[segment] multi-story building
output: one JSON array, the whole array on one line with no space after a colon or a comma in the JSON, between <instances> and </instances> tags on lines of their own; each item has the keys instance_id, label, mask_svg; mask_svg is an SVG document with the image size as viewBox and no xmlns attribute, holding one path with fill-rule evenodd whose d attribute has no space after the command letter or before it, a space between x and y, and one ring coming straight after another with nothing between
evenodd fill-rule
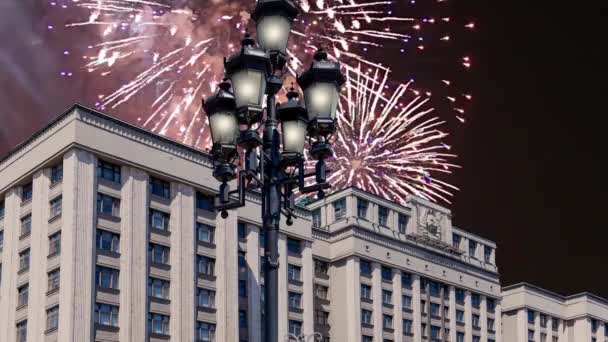
<instances>
[{"instance_id":1,"label":"multi-story building","mask_svg":"<svg viewBox=\"0 0 608 342\"><path fill-rule=\"evenodd\" d=\"M213 210L213 195L219 185L212 175L213 165L208 154L81 106L74 106L0 160L0 341L180 341L263 342L263 289L264 235L261 230L260 195L248 192L245 207L231 211L225 220ZM324 341L373 342L397 341L514 342L503 334L501 312L507 310L507 320L512 310L501 308L501 289L495 260L496 244L452 226L450 210L413 196L401 205L353 188L341 190L297 209L298 219L289 227L283 219L280 237L279 336L319 334ZM592 328L608 317L591 313L588 321ZM575 319L567 310L556 316L565 321ZM593 303L605 303L588 296Z\"/></svg>"},{"instance_id":2,"label":"multi-story building","mask_svg":"<svg viewBox=\"0 0 608 342\"><path fill-rule=\"evenodd\" d=\"M525 283L504 287L502 292L503 314L503 336L505 341L520 342L538 341L543 342L601 342L608 341L608 300L586 293L565 297Z\"/></svg>"}]
</instances>

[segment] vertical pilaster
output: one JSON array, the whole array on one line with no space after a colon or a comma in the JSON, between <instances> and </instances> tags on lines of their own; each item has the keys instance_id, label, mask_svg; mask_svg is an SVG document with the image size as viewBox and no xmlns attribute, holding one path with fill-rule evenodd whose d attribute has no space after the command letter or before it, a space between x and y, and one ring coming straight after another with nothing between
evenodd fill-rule
<instances>
[{"instance_id":1,"label":"vertical pilaster","mask_svg":"<svg viewBox=\"0 0 608 342\"><path fill-rule=\"evenodd\" d=\"M147 262L148 218L148 175L143 171L129 167L122 167L121 173L122 181L120 214L121 212L120 261L120 267L121 271L119 279L120 296L119 319L119 340L124 341L142 341L146 339L147 333L147 277L148 266Z\"/></svg>"},{"instance_id":2,"label":"vertical pilaster","mask_svg":"<svg viewBox=\"0 0 608 342\"><path fill-rule=\"evenodd\" d=\"M196 281L196 269L195 265L196 253L195 220L195 190L189 185L171 183L172 194L170 228L171 236L170 260L171 264L171 306L170 333L174 341L195 341L195 333L196 311L195 307ZM236 241L232 246L236 256ZM234 224L232 231L236 231ZM236 265L236 257L233 264Z\"/></svg>"},{"instance_id":3,"label":"vertical pilaster","mask_svg":"<svg viewBox=\"0 0 608 342\"><path fill-rule=\"evenodd\" d=\"M449 288L449 319L450 321L449 326L450 332L449 337L449 341L456 341L456 331L457 327L456 316L456 291L454 286L450 285Z\"/></svg>"},{"instance_id":4,"label":"vertical pilaster","mask_svg":"<svg viewBox=\"0 0 608 342\"><path fill-rule=\"evenodd\" d=\"M481 330L480 333L481 341L487 341L488 335L488 327L487 320L488 322L487 302L487 298L485 295L481 295L480 298L480 326Z\"/></svg>"},{"instance_id":5,"label":"vertical pilaster","mask_svg":"<svg viewBox=\"0 0 608 342\"><path fill-rule=\"evenodd\" d=\"M0 340L5 341L15 341L15 311L17 300L17 293L16 284L19 266L18 248L21 199L21 187L17 187L8 191L5 196L4 238L4 244L3 249L0 255L2 258L2 279L0 297L0 331Z\"/></svg>"},{"instance_id":6,"label":"vertical pilaster","mask_svg":"<svg viewBox=\"0 0 608 342\"><path fill-rule=\"evenodd\" d=\"M238 292L238 256L237 215L237 211L229 211L229 215L226 219L222 218L219 211L216 216L216 249L217 255L215 269L217 289L216 296L217 311L216 313L218 322L223 322L216 327L216 341L237 342L239 337Z\"/></svg>"},{"instance_id":7,"label":"vertical pilaster","mask_svg":"<svg viewBox=\"0 0 608 342\"><path fill-rule=\"evenodd\" d=\"M403 314L402 291L401 272L397 270L393 272L392 283L393 281L393 295L394 317L394 323L393 321L395 341L400 341L403 337Z\"/></svg>"},{"instance_id":8,"label":"vertical pilaster","mask_svg":"<svg viewBox=\"0 0 608 342\"><path fill-rule=\"evenodd\" d=\"M306 335L312 335L314 332L314 292L313 287L314 269L314 265L312 253L312 242L308 241L303 241L302 265L303 287L303 314L304 318L303 327L303 333Z\"/></svg>"},{"instance_id":9,"label":"vertical pilaster","mask_svg":"<svg viewBox=\"0 0 608 342\"><path fill-rule=\"evenodd\" d=\"M261 330L262 326L261 315L261 287L260 270L261 270L259 250L259 227L252 225L247 225L248 230L247 239L247 248L246 259L249 270L248 275L248 289L249 293L248 298L248 336L250 342L261 342Z\"/></svg>"},{"instance_id":10,"label":"vertical pilaster","mask_svg":"<svg viewBox=\"0 0 608 342\"><path fill-rule=\"evenodd\" d=\"M497 300L496 302L495 313L494 317L495 317L495 337L496 342L502 342L503 340L502 317L502 309L501 300Z\"/></svg>"},{"instance_id":11,"label":"vertical pilaster","mask_svg":"<svg viewBox=\"0 0 608 342\"><path fill-rule=\"evenodd\" d=\"M534 324L534 340L536 341L540 341L540 337L541 331L540 333L541 328L540 319L540 313L538 312L535 313Z\"/></svg>"},{"instance_id":12,"label":"vertical pilaster","mask_svg":"<svg viewBox=\"0 0 608 342\"><path fill-rule=\"evenodd\" d=\"M472 308L471 291L467 290L465 292L465 324L466 322L465 329L465 342L472 342Z\"/></svg>"},{"instance_id":13,"label":"vertical pilaster","mask_svg":"<svg viewBox=\"0 0 608 342\"><path fill-rule=\"evenodd\" d=\"M524 342L528 341L528 335L527 337L528 331L527 310L525 309L521 309L517 312L516 317L517 325L516 323L517 331L517 342L521 342L520 341Z\"/></svg>"},{"instance_id":14,"label":"vertical pilaster","mask_svg":"<svg viewBox=\"0 0 608 342\"><path fill-rule=\"evenodd\" d=\"M575 336L575 340L572 342L582 342L591 340L591 334L590 319L583 317L585 318L581 318L574 320L573 328L573 336Z\"/></svg>"},{"instance_id":15,"label":"vertical pilaster","mask_svg":"<svg viewBox=\"0 0 608 342\"><path fill-rule=\"evenodd\" d=\"M346 261L346 308L344 315L348 315L347 322L347 331L348 341L359 341L361 333L361 310L360 287L360 272L359 257L353 256ZM330 291L335 291L336 286L332 286ZM339 315L339 311L336 311L335 315ZM335 297L332 293L332 298L337 297L337 293Z\"/></svg>"},{"instance_id":16,"label":"vertical pilaster","mask_svg":"<svg viewBox=\"0 0 608 342\"><path fill-rule=\"evenodd\" d=\"M288 269L288 262L287 239L286 235L281 233L278 240L279 262L279 268L278 291L277 295L278 297L279 313L278 318L279 316L278 329L279 339L284 339L288 334L288 275L287 271Z\"/></svg>"},{"instance_id":17,"label":"vertical pilaster","mask_svg":"<svg viewBox=\"0 0 608 342\"><path fill-rule=\"evenodd\" d=\"M48 178L49 170L40 170L35 173L33 179L32 216L32 227L30 237L30 264L40 270L46 270L48 250L48 221L50 217L49 194L50 179ZM29 272L29 277L28 322L28 339L42 341L44 338L44 332L46 329L46 310L42 309L46 307L46 295L47 275L45 271Z\"/></svg>"},{"instance_id":18,"label":"vertical pilaster","mask_svg":"<svg viewBox=\"0 0 608 342\"><path fill-rule=\"evenodd\" d=\"M61 263L59 318L58 341L88 341L93 340L93 334L94 270L94 263L95 253L94 240L96 217L94 204L96 203L96 157L92 154L83 150L73 149L64 155L63 199L63 208L60 265Z\"/></svg>"},{"instance_id":19,"label":"vertical pilaster","mask_svg":"<svg viewBox=\"0 0 608 342\"><path fill-rule=\"evenodd\" d=\"M419 275L414 274L412 277L412 298L413 320L413 324L414 342L422 342L422 333L421 324L422 318L421 295L421 283Z\"/></svg>"},{"instance_id":20,"label":"vertical pilaster","mask_svg":"<svg viewBox=\"0 0 608 342\"><path fill-rule=\"evenodd\" d=\"M605 323L600 321L598 324L599 325L596 334L597 342L605 342L606 340L605 328ZM550 342L551 342L551 340L547 341Z\"/></svg>"},{"instance_id":21,"label":"vertical pilaster","mask_svg":"<svg viewBox=\"0 0 608 342\"><path fill-rule=\"evenodd\" d=\"M373 308L373 312L372 317L374 325L373 332L374 330L374 341L378 342L382 342L383 331L382 296L381 264L374 262L372 265L372 290Z\"/></svg>"},{"instance_id":22,"label":"vertical pilaster","mask_svg":"<svg viewBox=\"0 0 608 342\"><path fill-rule=\"evenodd\" d=\"M553 320L551 317L547 317L547 342L552 342L552 338L554 333L555 333L553 330ZM604 340L600 340L598 342L602 341Z\"/></svg>"}]
</instances>

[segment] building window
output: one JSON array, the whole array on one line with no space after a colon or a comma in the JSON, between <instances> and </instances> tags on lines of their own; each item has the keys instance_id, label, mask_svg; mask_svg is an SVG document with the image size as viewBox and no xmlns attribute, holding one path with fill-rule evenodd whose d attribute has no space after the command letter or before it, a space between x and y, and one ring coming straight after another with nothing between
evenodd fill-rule
<instances>
[{"instance_id":1,"label":"building window","mask_svg":"<svg viewBox=\"0 0 608 342\"><path fill-rule=\"evenodd\" d=\"M491 264L491 262L492 248L488 246L484 246L484 262L490 264Z\"/></svg>"},{"instance_id":2,"label":"building window","mask_svg":"<svg viewBox=\"0 0 608 342\"><path fill-rule=\"evenodd\" d=\"M0 218L3 218L5 215L5 202L3 198L1 201L0 199Z\"/></svg>"},{"instance_id":3,"label":"building window","mask_svg":"<svg viewBox=\"0 0 608 342\"><path fill-rule=\"evenodd\" d=\"M208 289L204 288L198 288L197 291L197 304L199 307L208 308L215 308L215 296L216 292L213 290Z\"/></svg>"},{"instance_id":4,"label":"building window","mask_svg":"<svg viewBox=\"0 0 608 342\"><path fill-rule=\"evenodd\" d=\"M104 161L99 160L97 167L97 177L100 178L105 179L109 181L117 183L121 183L121 167Z\"/></svg>"},{"instance_id":5,"label":"building window","mask_svg":"<svg viewBox=\"0 0 608 342\"><path fill-rule=\"evenodd\" d=\"M481 337L479 336L474 335L473 338L473 342L481 342Z\"/></svg>"},{"instance_id":6,"label":"building window","mask_svg":"<svg viewBox=\"0 0 608 342\"><path fill-rule=\"evenodd\" d=\"M239 326L242 328L246 328L248 327L247 312L244 310L239 310Z\"/></svg>"},{"instance_id":7,"label":"building window","mask_svg":"<svg viewBox=\"0 0 608 342\"><path fill-rule=\"evenodd\" d=\"M245 240L247 236L247 228L245 223L239 222L238 222L237 226L237 230L238 238L241 240Z\"/></svg>"},{"instance_id":8,"label":"building window","mask_svg":"<svg viewBox=\"0 0 608 342\"><path fill-rule=\"evenodd\" d=\"M46 328L48 330L53 330L57 329L58 325L59 311L59 306L57 305L45 311L47 315Z\"/></svg>"},{"instance_id":9,"label":"building window","mask_svg":"<svg viewBox=\"0 0 608 342\"><path fill-rule=\"evenodd\" d=\"M430 313L432 317L440 317L440 305L436 303L430 303Z\"/></svg>"},{"instance_id":10,"label":"building window","mask_svg":"<svg viewBox=\"0 0 608 342\"><path fill-rule=\"evenodd\" d=\"M472 317L472 326L476 328L479 328L480 326L480 316L476 314L473 314Z\"/></svg>"},{"instance_id":11,"label":"building window","mask_svg":"<svg viewBox=\"0 0 608 342\"><path fill-rule=\"evenodd\" d=\"M50 218L52 219L61 216L62 210L62 196L59 196L54 199L50 201Z\"/></svg>"},{"instance_id":12,"label":"building window","mask_svg":"<svg viewBox=\"0 0 608 342\"><path fill-rule=\"evenodd\" d=\"M456 288L455 292L456 302L459 304L463 305L465 300L465 293L463 289L457 288Z\"/></svg>"},{"instance_id":13,"label":"building window","mask_svg":"<svg viewBox=\"0 0 608 342\"><path fill-rule=\"evenodd\" d=\"M429 285L430 296L440 297L442 285L439 283L435 281L429 281L428 283Z\"/></svg>"},{"instance_id":14,"label":"building window","mask_svg":"<svg viewBox=\"0 0 608 342\"><path fill-rule=\"evenodd\" d=\"M535 312L531 310L528 310L527 313L528 319L528 323L530 324L534 324L535 322Z\"/></svg>"},{"instance_id":15,"label":"building window","mask_svg":"<svg viewBox=\"0 0 608 342\"><path fill-rule=\"evenodd\" d=\"M57 232L49 237L49 256L55 255L61 252L61 232Z\"/></svg>"},{"instance_id":16,"label":"building window","mask_svg":"<svg viewBox=\"0 0 608 342\"><path fill-rule=\"evenodd\" d=\"M19 256L19 272L22 272L28 270L30 265L30 250L28 249L18 254L20 255Z\"/></svg>"},{"instance_id":17,"label":"building window","mask_svg":"<svg viewBox=\"0 0 608 342\"><path fill-rule=\"evenodd\" d=\"M346 201L344 198L338 200L333 203L334 208L335 220L343 219L346 215Z\"/></svg>"},{"instance_id":18,"label":"building window","mask_svg":"<svg viewBox=\"0 0 608 342\"><path fill-rule=\"evenodd\" d=\"M534 330L530 329L528 331L528 341L530 342L534 342L534 337L535 333Z\"/></svg>"},{"instance_id":19,"label":"building window","mask_svg":"<svg viewBox=\"0 0 608 342\"><path fill-rule=\"evenodd\" d=\"M372 268L371 264L369 261L365 260L360 260L360 274L367 277L371 276Z\"/></svg>"},{"instance_id":20,"label":"building window","mask_svg":"<svg viewBox=\"0 0 608 342\"><path fill-rule=\"evenodd\" d=\"M150 177L149 185L149 189L151 194L156 196L168 199L170 198L170 186L169 182L154 177Z\"/></svg>"},{"instance_id":21,"label":"building window","mask_svg":"<svg viewBox=\"0 0 608 342\"><path fill-rule=\"evenodd\" d=\"M47 291L53 291L59 288L60 282L60 271L61 270L57 269L47 273L48 282Z\"/></svg>"},{"instance_id":22,"label":"building window","mask_svg":"<svg viewBox=\"0 0 608 342\"><path fill-rule=\"evenodd\" d=\"M363 299L372 300L372 287L368 285L364 284L361 284L361 298Z\"/></svg>"},{"instance_id":23,"label":"building window","mask_svg":"<svg viewBox=\"0 0 608 342\"><path fill-rule=\"evenodd\" d=\"M464 311L460 310L456 310L456 321L459 323L465 323L464 316Z\"/></svg>"},{"instance_id":24,"label":"building window","mask_svg":"<svg viewBox=\"0 0 608 342\"><path fill-rule=\"evenodd\" d=\"M494 331L495 321L494 319L490 318L488 318L487 321L487 330L490 331Z\"/></svg>"},{"instance_id":25,"label":"building window","mask_svg":"<svg viewBox=\"0 0 608 342\"><path fill-rule=\"evenodd\" d=\"M214 276L215 260L211 258L204 256L197 256L197 269L200 274L202 274L210 276Z\"/></svg>"},{"instance_id":26,"label":"building window","mask_svg":"<svg viewBox=\"0 0 608 342\"><path fill-rule=\"evenodd\" d=\"M461 240L461 236L456 234L453 234L452 237L452 241L453 247L458 248L460 248Z\"/></svg>"},{"instance_id":27,"label":"building window","mask_svg":"<svg viewBox=\"0 0 608 342\"><path fill-rule=\"evenodd\" d=\"M410 335L413 333L413 329L412 324L413 326L413 321L409 319L403 319L403 333L406 334Z\"/></svg>"},{"instance_id":28,"label":"building window","mask_svg":"<svg viewBox=\"0 0 608 342\"><path fill-rule=\"evenodd\" d=\"M96 266L96 283L97 287L108 289L118 289L119 281L119 270L111 268L100 266Z\"/></svg>"},{"instance_id":29,"label":"building window","mask_svg":"<svg viewBox=\"0 0 608 342\"><path fill-rule=\"evenodd\" d=\"M409 220L409 216L399 213L398 216L398 229L400 233L405 234Z\"/></svg>"},{"instance_id":30,"label":"building window","mask_svg":"<svg viewBox=\"0 0 608 342\"><path fill-rule=\"evenodd\" d=\"M245 252L241 251L239 251L238 254L238 262L239 272L242 273L248 272L247 271L247 267L246 256Z\"/></svg>"},{"instance_id":31,"label":"building window","mask_svg":"<svg viewBox=\"0 0 608 342\"><path fill-rule=\"evenodd\" d=\"M118 321L119 307L114 305L97 303L95 305L94 320L96 324L107 326L118 327Z\"/></svg>"},{"instance_id":32,"label":"building window","mask_svg":"<svg viewBox=\"0 0 608 342\"><path fill-rule=\"evenodd\" d=\"M3 248L4 234L4 230L0 230L0 250L1 252Z\"/></svg>"},{"instance_id":33,"label":"building window","mask_svg":"<svg viewBox=\"0 0 608 342\"><path fill-rule=\"evenodd\" d=\"M261 248L265 248L265 231L260 226L259 231L259 245Z\"/></svg>"},{"instance_id":34,"label":"building window","mask_svg":"<svg viewBox=\"0 0 608 342\"><path fill-rule=\"evenodd\" d=\"M301 281L301 267L290 264L288 264L288 279L291 281Z\"/></svg>"},{"instance_id":35,"label":"building window","mask_svg":"<svg viewBox=\"0 0 608 342\"><path fill-rule=\"evenodd\" d=\"M475 293L472 293L471 296L471 304L473 308L479 308L480 306L480 295Z\"/></svg>"},{"instance_id":36,"label":"building window","mask_svg":"<svg viewBox=\"0 0 608 342\"><path fill-rule=\"evenodd\" d=\"M379 225L384 226L388 226L388 208L382 206L378 206L378 221Z\"/></svg>"},{"instance_id":37,"label":"building window","mask_svg":"<svg viewBox=\"0 0 608 342\"><path fill-rule=\"evenodd\" d=\"M150 217L150 224L151 228L160 230L167 231L169 230L170 214L156 210L152 209L151 208L149 213Z\"/></svg>"},{"instance_id":38,"label":"building window","mask_svg":"<svg viewBox=\"0 0 608 342\"><path fill-rule=\"evenodd\" d=\"M97 208L98 214L101 214L116 217L120 217L120 200L104 194L98 193L97 196Z\"/></svg>"},{"instance_id":39,"label":"building window","mask_svg":"<svg viewBox=\"0 0 608 342\"><path fill-rule=\"evenodd\" d=\"M20 307L28 305L29 297L29 285L27 284L18 288L18 299L17 306Z\"/></svg>"},{"instance_id":40,"label":"building window","mask_svg":"<svg viewBox=\"0 0 608 342\"><path fill-rule=\"evenodd\" d=\"M373 337L364 335L362 335L362 342L373 342Z\"/></svg>"},{"instance_id":41,"label":"building window","mask_svg":"<svg viewBox=\"0 0 608 342\"><path fill-rule=\"evenodd\" d=\"M444 310L443 317L445 318L449 318L449 306L444 306Z\"/></svg>"},{"instance_id":42,"label":"building window","mask_svg":"<svg viewBox=\"0 0 608 342\"><path fill-rule=\"evenodd\" d=\"M361 320L362 324L372 325L372 312L368 310L362 309L361 314Z\"/></svg>"},{"instance_id":43,"label":"building window","mask_svg":"<svg viewBox=\"0 0 608 342\"><path fill-rule=\"evenodd\" d=\"M288 251L289 253L298 255L301 254L301 242L298 240L290 238L288 238L287 243Z\"/></svg>"},{"instance_id":44,"label":"building window","mask_svg":"<svg viewBox=\"0 0 608 342\"><path fill-rule=\"evenodd\" d=\"M383 304L392 305L392 291L386 290L382 290L382 300Z\"/></svg>"},{"instance_id":45,"label":"building window","mask_svg":"<svg viewBox=\"0 0 608 342\"><path fill-rule=\"evenodd\" d=\"M401 277L402 287L405 288L411 288L412 284L412 278L411 274L404 272L401 273Z\"/></svg>"},{"instance_id":46,"label":"building window","mask_svg":"<svg viewBox=\"0 0 608 342\"><path fill-rule=\"evenodd\" d=\"M215 342L215 335L216 325L211 323L203 322L197 322L195 327L196 331L196 337L197 341L204 342Z\"/></svg>"},{"instance_id":47,"label":"building window","mask_svg":"<svg viewBox=\"0 0 608 342\"><path fill-rule=\"evenodd\" d=\"M475 241L471 240L469 240L469 256L475 258L476 256L477 244Z\"/></svg>"},{"instance_id":48,"label":"building window","mask_svg":"<svg viewBox=\"0 0 608 342\"><path fill-rule=\"evenodd\" d=\"M486 301L486 305L488 313L494 313L495 311L496 303L494 299L492 298L487 298Z\"/></svg>"},{"instance_id":49,"label":"building window","mask_svg":"<svg viewBox=\"0 0 608 342\"><path fill-rule=\"evenodd\" d=\"M412 297L407 295L402 295L402 308L405 309L411 310L412 308Z\"/></svg>"},{"instance_id":50,"label":"building window","mask_svg":"<svg viewBox=\"0 0 608 342\"><path fill-rule=\"evenodd\" d=\"M315 259L314 261L315 265L315 274L322 275L328 275L328 264L327 262Z\"/></svg>"},{"instance_id":51,"label":"building window","mask_svg":"<svg viewBox=\"0 0 608 342\"><path fill-rule=\"evenodd\" d=\"M152 297L164 299L169 299L170 281L150 277L148 281L149 292Z\"/></svg>"},{"instance_id":52,"label":"building window","mask_svg":"<svg viewBox=\"0 0 608 342\"><path fill-rule=\"evenodd\" d=\"M149 251L151 263L167 265L169 264L170 248L166 246L164 246L157 244L150 243Z\"/></svg>"},{"instance_id":53,"label":"building window","mask_svg":"<svg viewBox=\"0 0 608 342\"><path fill-rule=\"evenodd\" d=\"M300 337L302 333L302 322L293 320L289 320L289 334L292 335Z\"/></svg>"},{"instance_id":54,"label":"building window","mask_svg":"<svg viewBox=\"0 0 608 342\"><path fill-rule=\"evenodd\" d=\"M300 309L301 307L301 299L302 295L300 293L290 292L288 294L288 299L289 307L291 308Z\"/></svg>"},{"instance_id":55,"label":"building window","mask_svg":"<svg viewBox=\"0 0 608 342\"><path fill-rule=\"evenodd\" d=\"M16 341L19 342L26 342L27 340L27 320L24 320L16 324Z\"/></svg>"},{"instance_id":56,"label":"building window","mask_svg":"<svg viewBox=\"0 0 608 342\"><path fill-rule=\"evenodd\" d=\"M214 210L214 205L215 197L212 195L205 194L197 191L196 196L196 207L203 210L212 211Z\"/></svg>"},{"instance_id":57,"label":"building window","mask_svg":"<svg viewBox=\"0 0 608 342\"><path fill-rule=\"evenodd\" d=\"M154 334L165 335L169 335L169 326L170 318L169 316L156 313L149 313L148 317L149 327L150 332Z\"/></svg>"},{"instance_id":58,"label":"building window","mask_svg":"<svg viewBox=\"0 0 608 342\"><path fill-rule=\"evenodd\" d=\"M393 329L393 315L383 314L383 328L386 329Z\"/></svg>"},{"instance_id":59,"label":"building window","mask_svg":"<svg viewBox=\"0 0 608 342\"><path fill-rule=\"evenodd\" d=\"M32 183L29 183L22 186L22 195L21 199L22 203L25 202L30 201L32 198L33 192Z\"/></svg>"},{"instance_id":60,"label":"building window","mask_svg":"<svg viewBox=\"0 0 608 342\"><path fill-rule=\"evenodd\" d=\"M318 228L321 227L321 210L319 209L317 209L312 212L312 225L314 228Z\"/></svg>"},{"instance_id":61,"label":"building window","mask_svg":"<svg viewBox=\"0 0 608 342\"><path fill-rule=\"evenodd\" d=\"M435 326L431 325L430 330L431 339L434 340L438 340L440 339L441 329L440 327Z\"/></svg>"},{"instance_id":62,"label":"building window","mask_svg":"<svg viewBox=\"0 0 608 342\"><path fill-rule=\"evenodd\" d=\"M388 282L392 281L392 270L390 267L382 266L381 269L381 276L383 281L387 281Z\"/></svg>"},{"instance_id":63,"label":"building window","mask_svg":"<svg viewBox=\"0 0 608 342\"><path fill-rule=\"evenodd\" d=\"M542 328L546 328L547 326L547 316L543 314L540 314L540 324ZM595 332L597 329L597 321L593 320L592 321L592 330Z\"/></svg>"},{"instance_id":64,"label":"building window","mask_svg":"<svg viewBox=\"0 0 608 342\"><path fill-rule=\"evenodd\" d=\"M315 323L319 325L328 325L329 323L329 312L326 312L322 310L315 310Z\"/></svg>"},{"instance_id":65,"label":"building window","mask_svg":"<svg viewBox=\"0 0 608 342\"><path fill-rule=\"evenodd\" d=\"M21 218L21 226L20 224L21 229L20 233L20 237L24 237L30 234L31 233L32 221L31 215L24 216L26 217Z\"/></svg>"},{"instance_id":66,"label":"building window","mask_svg":"<svg viewBox=\"0 0 608 342\"><path fill-rule=\"evenodd\" d=\"M315 284L315 296L320 299L327 300L328 296L328 287L323 285L317 284Z\"/></svg>"},{"instance_id":67,"label":"building window","mask_svg":"<svg viewBox=\"0 0 608 342\"><path fill-rule=\"evenodd\" d=\"M239 297L247 298L247 281L245 280L239 280L238 285L238 287Z\"/></svg>"},{"instance_id":68,"label":"building window","mask_svg":"<svg viewBox=\"0 0 608 342\"><path fill-rule=\"evenodd\" d=\"M119 253L119 247L120 235L115 233L99 229L96 229L96 248L99 250L103 250L115 253Z\"/></svg>"},{"instance_id":69,"label":"building window","mask_svg":"<svg viewBox=\"0 0 608 342\"><path fill-rule=\"evenodd\" d=\"M366 200L359 198L357 198L357 216L360 218L366 219L367 217L367 212L369 204L370 203Z\"/></svg>"},{"instance_id":70,"label":"building window","mask_svg":"<svg viewBox=\"0 0 608 342\"><path fill-rule=\"evenodd\" d=\"M457 332L456 338L456 342L464 342L464 338L465 336L463 332Z\"/></svg>"},{"instance_id":71,"label":"building window","mask_svg":"<svg viewBox=\"0 0 608 342\"><path fill-rule=\"evenodd\" d=\"M554 331L558 331L559 327L559 320L555 318L552 318L552 330ZM606 336L608 336L608 323L607 323L605 328Z\"/></svg>"},{"instance_id":72,"label":"building window","mask_svg":"<svg viewBox=\"0 0 608 342\"><path fill-rule=\"evenodd\" d=\"M61 162L51 168L51 185L57 184L58 183L62 181L63 177L63 163Z\"/></svg>"},{"instance_id":73,"label":"building window","mask_svg":"<svg viewBox=\"0 0 608 342\"><path fill-rule=\"evenodd\" d=\"M196 223L197 229L197 237L198 241L214 244L215 236L215 227L200 223Z\"/></svg>"}]
</instances>

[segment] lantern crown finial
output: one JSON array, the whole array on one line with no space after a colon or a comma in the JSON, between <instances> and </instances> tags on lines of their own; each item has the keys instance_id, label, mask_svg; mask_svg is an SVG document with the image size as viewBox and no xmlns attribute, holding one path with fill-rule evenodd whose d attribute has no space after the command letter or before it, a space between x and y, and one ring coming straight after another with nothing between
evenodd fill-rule
<instances>
[{"instance_id":1,"label":"lantern crown finial","mask_svg":"<svg viewBox=\"0 0 608 342\"><path fill-rule=\"evenodd\" d=\"M248 29L246 29L245 32L243 39L241 41L241 45L243 48L246 47L251 47L255 45L255 41L250 34Z\"/></svg>"},{"instance_id":2,"label":"lantern crown finial","mask_svg":"<svg viewBox=\"0 0 608 342\"><path fill-rule=\"evenodd\" d=\"M323 46L321 45L314 55L313 57L315 61L319 62L322 61L327 60L328 56L328 55Z\"/></svg>"}]
</instances>

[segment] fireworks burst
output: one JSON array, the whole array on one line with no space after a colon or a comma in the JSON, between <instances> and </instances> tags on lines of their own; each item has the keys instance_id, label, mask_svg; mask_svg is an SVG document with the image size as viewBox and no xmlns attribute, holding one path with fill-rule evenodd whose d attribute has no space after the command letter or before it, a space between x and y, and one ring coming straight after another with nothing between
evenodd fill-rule
<instances>
[{"instance_id":1,"label":"fireworks burst","mask_svg":"<svg viewBox=\"0 0 608 342\"><path fill-rule=\"evenodd\" d=\"M450 173L457 166L449 161L457 156L449 152L450 146L443 142L447 134L440 130L445 121L433 115L433 108L428 107L430 98L421 95L408 99L407 93L411 83L399 84L394 91L387 90L388 70L379 68L372 72L361 72L360 68L346 68L347 82L339 104L339 130L336 135L334 146L336 157L329 160L328 165L332 172L328 180L337 189L353 186L386 198L405 204L407 195L416 195L432 201L440 200L450 203L451 192L457 188L433 176Z\"/></svg>"},{"instance_id":2,"label":"fireworks burst","mask_svg":"<svg viewBox=\"0 0 608 342\"><path fill-rule=\"evenodd\" d=\"M432 118L417 125L419 118L427 116L428 112L416 112L421 107L427 107L430 95L448 102L455 115L451 117L464 122L466 104L471 95L456 88L450 79L433 80L441 84L442 94L432 94L427 85L416 89L411 82L399 85L391 97L387 99L382 93L388 85L388 68L373 57L384 57L387 46L409 56L431 50L435 44L447 44L454 39L445 31L452 21L449 17L406 17L393 14L396 2L379 0L295 0L303 11L294 24L288 52L291 59L287 66L292 75L302 72L319 46L327 48L331 58L340 60L348 72L350 82L343 99L334 169L341 170L332 175L340 188L351 184L384 196L401 199L408 193L417 194L432 200L447 200L451 186L431 177L434 172L448 172L453 165L446 162L452 155L442 153L447 145L433 145L446 136L435 129L440 123L439 119ZM110 91L97 94L95 104L100 110L109 110L135 121L143 127L202 149L210 148L210 138L201 106L201 99L211 94L223 75L223 58L240 48L239 41L246 29L254 31L249 12L254 6L254 0L227 1L223 0L195 1L141 0L51 0L50 6L60 11L59 17L69 32L82 32L82 36L91 39L83 46L62 52L71 57L82 51L82 66ZM452 61L453 67L468 70L472 64L471 58L466 56ZM404 107L397 103L407 97L416 99ZM48 22L48 30L57 30L59 26L56 22ZM61 73L61 77L73 76L70 71ZM465 29L474 29L474 23L468 23ZM434 0L440 6L447 0ZM371 72L380 79L371 78Z\"/></svg>"}]
</instances>

